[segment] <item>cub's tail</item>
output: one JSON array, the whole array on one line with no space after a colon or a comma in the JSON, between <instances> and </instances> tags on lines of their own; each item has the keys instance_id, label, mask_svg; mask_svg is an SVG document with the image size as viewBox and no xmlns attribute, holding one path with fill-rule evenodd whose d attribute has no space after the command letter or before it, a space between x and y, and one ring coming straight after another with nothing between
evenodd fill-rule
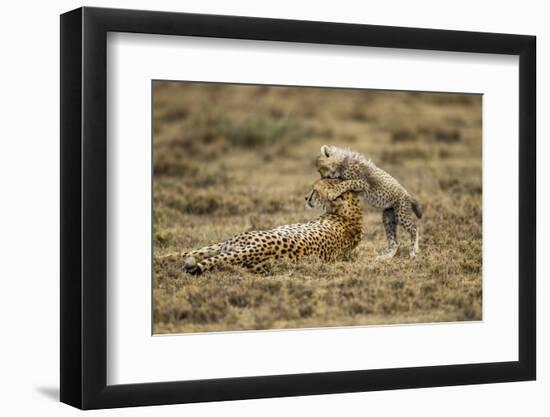
<instances>
[{"instance_id":1,"label":"cub's tail","mask_svg":"<svg viewBox=\"0 0 550 417\"><path fill-rule=\"evenodd\" d=\"M411 197L411 201L412 209L417 217L420 219L422 218L423 213L418 202L415 198Z\"/></svg>"}]
</instances>

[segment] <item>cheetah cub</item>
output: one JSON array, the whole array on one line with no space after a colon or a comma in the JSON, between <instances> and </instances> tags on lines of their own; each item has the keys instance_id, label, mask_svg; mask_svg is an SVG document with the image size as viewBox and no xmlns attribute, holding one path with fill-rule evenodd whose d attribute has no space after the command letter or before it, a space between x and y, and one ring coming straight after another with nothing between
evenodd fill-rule
<instances>
[{"instance_id":1,"label":"cheetah cub","mask_svg":"<svg viewBox=\"0 0 550 417\"><path fill-rule=\"evenodd\" d=\"M328 196L329 199L337 198L340 194L350 190L361 192L367 203L375 207L383 209L382 219L389 246L376 259L390 259L394 257L399 247L396 234L396 225L401 224L411 236L410 258L414 258L419 250L418 242L419 238L416 222L413 211L417 218L422 218L422 212L416 199L392 176L377 166L370 160L354 151L333 146L323 145L316 161L316 166L322 178L336 178L344 180L333 189Z\"/></svg>"},{"instance_id":2,"label":"cheetah cub","mask_svg":"<svg viewBox=\"0 0 550 417\"><path fill-rule=\"evenodd\" d=\"M296 260L309 256L316 256L326 262L346 258L361 240L363 228L363 213L362 202L358 192L349 192L341 191L337 197L329 200L326 194L342 181L335 179L320 179L315 183L305 198L307 208L321 208L325 213L310 222L279 226L274 229L262 231L252 231L241 233L220 243L183 253L185 271L192 274L200 274L205 271L230 265L237 265L256 271L263 271L274 259L285 258Z\"/></svg>"}]
</instances>

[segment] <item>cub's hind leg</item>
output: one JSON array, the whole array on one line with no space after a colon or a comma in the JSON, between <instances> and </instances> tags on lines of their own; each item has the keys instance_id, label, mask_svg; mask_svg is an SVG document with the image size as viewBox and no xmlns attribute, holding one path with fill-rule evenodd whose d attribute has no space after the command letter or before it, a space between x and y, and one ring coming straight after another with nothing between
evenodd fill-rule
<instances>
[{"instance_id":1,"label":"cub's hind leg","mask_svg":"<svg viewBox=\"0 0 550 417\"><path fill-rule=\"evenodd\" d=\"M399 245L397 241L396 230L397 223L395 211L393 208L389 208L383 210L382 218L385 231L388 242L388 247L375 259L379 260L390 259L394 257L397 252Z\"/></svg>"},{"instance_id":2,"label":"cub's hind leg","mask_svg":"<svg viewBox=\"0 0 550 417\"><path fill-rule=\"evenodd\" d=\"M397 205L395 211L396 215L397 223L403 226L407 231L410 235L411 240L411 244L409 254L411 258L415 258L416 255L419 251L419 239L418 230L414 216L412 210L412 206L410 200L401 200Z\"/></svg>"}]
</instances>

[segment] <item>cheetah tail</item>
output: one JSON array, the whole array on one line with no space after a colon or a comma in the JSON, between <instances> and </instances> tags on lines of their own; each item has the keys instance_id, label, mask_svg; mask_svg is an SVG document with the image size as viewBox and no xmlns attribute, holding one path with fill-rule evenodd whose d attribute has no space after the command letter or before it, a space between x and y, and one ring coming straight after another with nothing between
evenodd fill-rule
<instances>
[{"instance_id":1,"label":"cheetah tail","mask_svg":"<svg viewBox=\"0 0 550 417\"><path fill-rule=\"evenodd\" d=\"M163 255L155 255L154 258L157 259L173 258L178 257L185 257L185 256L187 252L179 253L175 252L171 252Z\"/></svg>"},{"instance_id":2,"label":"cheetah tail","mask_svg":"<svg viewBox=\"0 0 550 417\"><path fill-rule=\"evenodd\" d=\"M423 214L422 211L422 210L419 205L417 200L413 198L411 198L412 209L418 218L421 219Z\"/></svg>"}]
</instances>

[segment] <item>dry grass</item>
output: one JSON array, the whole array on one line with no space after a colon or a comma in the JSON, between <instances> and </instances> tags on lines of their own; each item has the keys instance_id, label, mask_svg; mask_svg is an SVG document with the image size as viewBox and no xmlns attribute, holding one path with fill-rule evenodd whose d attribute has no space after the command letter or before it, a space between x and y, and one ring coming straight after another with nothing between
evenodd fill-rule
<instances>
[{"instance_id":1,"label":"dry grass","mask_svg":"<svg viewBox=\"0 0 550 417\"><path fill-rule=\"evenodd\" d=\"M482 201L481 160L481 96L417 93L156 82L154 86L154 333L162 333L450 321L481 320L482 308ZM365 154L393 175L420 200L425 216L420 222L421 251L416 261L409 261L405 244L392 262L377 263L373 258L386 246L380 211L365 207L365 237L350 261L327 264L314 259L275 264L269 274L257 275L237 268L209 272L197 278L182 273L182 260L168 255L218 241L244 230L267 228L310 219L319 213L304 209L303 197L318 176L312 163L322 144L348 146ZM408 244L408 237L400 230L400 241Z\"/></svg>"}]
</instances>

